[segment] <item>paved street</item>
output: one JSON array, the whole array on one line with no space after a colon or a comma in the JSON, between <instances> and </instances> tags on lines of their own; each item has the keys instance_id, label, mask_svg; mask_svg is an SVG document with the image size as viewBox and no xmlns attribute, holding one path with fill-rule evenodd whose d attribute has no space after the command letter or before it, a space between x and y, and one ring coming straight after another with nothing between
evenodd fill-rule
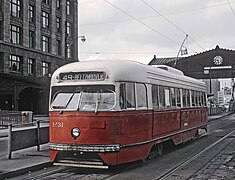
<instances>
[{"instance_id":1,"label":"paved street","mask_svg":"<svg viewBox=\"0 0 235 180\"><path fill-rule=\"evenodd\" d=\"M201 180L212 179L210 180L219 179L234 179L234 174L235 163L234 159L235 155L234 148L235 150L235 133L231 132L235 129L235 115L232 115L219 119L220 116L215 116L211 118L208 127L208 133L190 143L180 145L173 149L167 152L162 156L149 160L144 163L138 162L116 167L112 167L108 170L97 170L91 169L87 170L78 168L48 167L49 157L48 147L46 145L41 152L37 152L36 148L32 148L14 153L12 161L2 157L1 160L5 160L5 167L8 162L14 162L14 164L21 163L21 167L27 162L32 165L25 169L25 172L29 171L31 172L24 175L22 173L14 175L17 177L11 179L39 179L45 177L49 179L58 178L75 179L73 178L82 179L112 179L116 180L127 179L162 179L179 180L188 179L192 180L196 179ZM1 155L6 154L7 138L0 138L0 144L4 149L1 148ZM38 171L32 171L32 166L35 166L37 164L43 164L42 166L34 169ZM0 166L4 166L1 163Z\"/></svg>"}]
</instances>

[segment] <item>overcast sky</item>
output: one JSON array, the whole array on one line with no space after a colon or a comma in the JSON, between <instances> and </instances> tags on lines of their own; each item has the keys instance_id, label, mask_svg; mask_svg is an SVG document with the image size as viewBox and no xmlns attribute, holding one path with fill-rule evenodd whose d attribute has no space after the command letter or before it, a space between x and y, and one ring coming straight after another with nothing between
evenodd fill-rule
<instances>
[{"instance_id":1,"label":"overcast sky","mask_svg":"<svg viewBox=\"0 0 235 180\"><path fill-rule=\"evenodd\" d=\"M91 59L124 59L135 60L146 64L150 62L154 54L158 57L176 57L181 45L187 34L189 35L184 44L190 55L213 49L218 45L222 48L235 50L235 0L79 0L79 35L85 35L87 39L84 43L80 41L80 61Z\"/></svg>"}]
</instances>

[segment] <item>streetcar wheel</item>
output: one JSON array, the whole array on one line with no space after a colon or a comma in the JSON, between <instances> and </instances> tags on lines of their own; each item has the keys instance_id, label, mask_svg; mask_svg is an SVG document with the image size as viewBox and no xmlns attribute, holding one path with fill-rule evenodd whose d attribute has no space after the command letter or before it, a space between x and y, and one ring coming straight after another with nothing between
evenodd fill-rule
<instances>
[{"instance_id":1,"label":"streetcar wheel","mask_svg":"<svg viewBox=\"0 0 235 180\"><path fill-rule=\"evenodd\" d=\"M195 134L195 138L197 138L201 135L199 135L199 130L197 130Z\"/></svg>"},{"instance_id":2,"label":"streetcar wheel","mask_svg":"<svg viewBox=\"0 0 235 180\"><path fill-rule=\"evenodd\" d=\"M163 153L163 143L159 143L161 144L157 144L157 149L158 155L162 155Z\"/></svg>"}]
</instances>

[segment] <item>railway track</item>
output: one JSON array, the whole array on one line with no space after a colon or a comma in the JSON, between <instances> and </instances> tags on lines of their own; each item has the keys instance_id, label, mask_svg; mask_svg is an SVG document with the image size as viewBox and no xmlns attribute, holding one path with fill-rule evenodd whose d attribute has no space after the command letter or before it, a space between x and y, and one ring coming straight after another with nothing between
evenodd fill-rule
<instances>
[{"instance_id":1,"label":"railway track","mask_svg":"<svg viewBox=\"0 0 235 180\"><path fill-rule=\"evenodd\" d=\"M230 136L235 133L235 130L234 130L230 132L225 135L212 144L201 151L192 157L187 160L176 167L172 169L172 170L165 174L160 177L159 177L155 179L160 180L173 179L173 175L175 174L182 169L190 164L190 163L198 158L199 158L205 153L215 147L220 143L223 141L224 141ZM219 154L219 153L227 147L230 143L229 141L222 149L219 149L215 155Z\"/></svg>"},{"instance_id":2,"label":"railway track","mask_svg":"<svg viewBox=\"0 0 235 180\"><path fill-rule=\"evenodd\" d=\"M94 180L92 179L101 180L108 179L113 177L117 174L119 174L129 169L139 165L140 164L139 162L135 162L128 165L123 165L111 168L107 170L99 169L87 169L71 167L56 167L48 168L48 170L44 170L44 172L30 173L26 176L18 177L17 180L25 179L36 180L40 179L41 180L61 179L71 180L74 179L84 179L88 180L89 179Z\"/></svg>"}]
</instances>

